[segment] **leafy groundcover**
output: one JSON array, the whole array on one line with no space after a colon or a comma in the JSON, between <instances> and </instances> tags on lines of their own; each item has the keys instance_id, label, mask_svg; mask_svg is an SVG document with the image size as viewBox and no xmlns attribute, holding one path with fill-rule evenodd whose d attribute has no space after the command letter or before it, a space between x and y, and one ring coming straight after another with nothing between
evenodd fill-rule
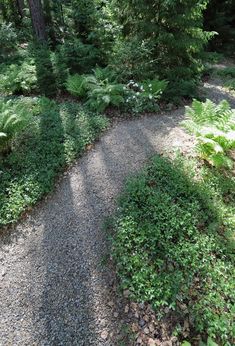
<instances>
[{"instance_id":1,"label":"leafy groundcover","mask_svg":"<svg viewBox=\"0 0 235 346\"><path fill-rule=\"evenodd\" d=\"M30 122L25 130L18 135L15 139L12 146L12 151L7 155L0 156L0 226L8 224L17 220L21 213L28 207L34 204L45 194L51 191L54 185L55 180L59 173L78 156L84 151L88 144L92 143L106 127L108 122L106 118L100 115L93 114L88 112L78 105L73 103L66 103L58 104L45 98L20 98L20 100L15 99L12 104L22 102L27 105L27 110L33 114Z\"/></svg>"},{"instance_id":2,"label":"leafy groundcover","mask_svg":"<svg viewBox=\"0 0 235 346\"><path fill-rule=\"evenodd\" d=\"M172 160L157 155L146 168L137 176L129 179L119 202L119 212L117 217L113 243L113 253L121 283L122 288L130 290L131 298L138 302L150 302L158 315L168 307L177 314L185 313L179 307L187 305L186 312L189 316L191 342L195 336L200 336L202 340L207 340L208 336L220 345L232 345L234 334L233 323L234 311L234 282L235 278L232 234L235 223L235 179L207 167L199 167L197 163L180 158Z\"/></svg>"}]
</instances>

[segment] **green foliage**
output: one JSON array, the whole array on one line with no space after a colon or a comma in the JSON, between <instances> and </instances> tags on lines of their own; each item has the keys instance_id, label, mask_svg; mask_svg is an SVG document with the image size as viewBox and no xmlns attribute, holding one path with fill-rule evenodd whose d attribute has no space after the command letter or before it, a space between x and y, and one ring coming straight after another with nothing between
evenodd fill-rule
<instances>
[{"instance_id":1,"label":"green foliage","mask_svg":"<svg viewBox=\"0 0 235 346\"><path fill-rule=\"evenodd\" d=\"M15 104L11 101L6 101L0 100L0 154L6 152L10 149L13 139L28 125L30 118L30 114L27 108L23 105L19 103Z\"/></svg>"},{"instance_id":2,"label":"green foliage","mask_svg":"<svg viewBox=\"0 0 235 346\"><path fill-rule=\"evenodd\" d=\"M217 70L217 74L222 77L227 78L235 78L235 67L227 67L220 70Z\"/></svg>"},{"instance_id":3,"label":"green foliage","mask_svg":"<svg viewBox=\"0 0 235 346\"><path fill-rule=\"evenodd\" d=\"M138 80L142 80L146 78L151 78L154 73L154 65L155 61L152 60L152 48L151 44L147 41L142 41L137 38L132 38L128 39L122 40L117 40L114 46L112 55L111 55L109 63L110 68L113 69L118 77L119 81L124 82L131 79Z\"/></svg>"},{"instance_id":4,"label":"green foliage","mask_svg":"<svg viewBox=\"0 0 235 346\"><path fill-rule=\"evenodd\" d=\"M125 41L132 40L133 37L137 37L139 42L143 42L152 48L147 59L141 61L144 65L147 62L154 67L153 72L161 78L169 81L169 91L168 98L175 96L192 96L195 91L202 69L202 65L200 59L200 55L204 46L214 34L202 30L203 14L208 2L207 0L182 1L176 0L172 1L164 0L160 2L149 1L147 5L145 0L128 0L116 0L115 3L118 10L117 15L123 26L123 35ZM129 71L133 64L129 64Z\"/></svg>"},{"instance_id":5,"label":"green foliage","mask_svg":"<svg viewBox=\"0 0 235 346\"><path fill-rule=\"evenodd\" d=\"M217 105L212 102L213 101L208 100L204 103L194 100L191 107L186 107L186 114L189 119L183 123L190 133L195 134L197 141L197 149L200 156L214 166L219 168L222 167L233 168L233 162L229 155L229 151L235 148L235 113L231 109L227 101L223 101Z\"/></svg>"},{"instance_id":6,"label":"green foliage","mask_svg":"<svg viewBox=\"0 0 235 346\"><path fill-rule=\"evenodd\" d=\"M224 55L222 53L206 51L204 52L202 52L201 56L203 60L204 61L208 63L214 64L219 63L224 59Z\"/></svg>"},{"instance_id":7,"label":"green foliage","mask_svg":"<svg viewBox=\"0 0 235 346\"><path fill-rule=\"evenodd\" d=\"M86 104L93 110L97 110L99 112L103 112L108 106L112 106L119 107L120 105L124 103L124 92L123 85L121 84L110 84L109 82L105 81L103 82L98 84L92 88L91 89L88 93L88 100Z\"/></svg>"},{"instance_id":8,"label":"green foliage","mask_svg":"<svg viewBox=\"0 0 235 346\"><path fill-rule=\"evenodd\" d=\"M66 40L64 44L57 47L56 55L59 55L59 62L64 64L71 74L76 73L82 74L86 73L90 73L95 66L101 62L101 59L99 49L92 44L84 43L79 39L69 39L71 40Z\"/></svg>"},{"instance_id":9,"label":"green foliage","mask_svg":"<svg viewBox=\"0 0 235 346\"><path fill-rule=\"evenodd\" d=\"M93 0L73 0L72 3L73 9L74 29L76 33L80 36L82 41L85 42L89 41L90 36L97 21L95 3Z\"/></svg>"},{"instance_id":10,"label":"green foliage","mask_svg":"<svg viewBox=\"0 0 235 346\"><path fill-rule=\"evenodd\" d=\"M102 68L95 68L93 75L77 75L69 76L66 83L67 90L73 95L86 100L86 105L92 110L96 110L99 112L103 112L107 107L112 106L120 108L132 113L138 113L146 111L150 112L158 110L159 108L157 103L167 86L167 81L163 80L161 81L157 79L151 80L150 79L146 80L141 83L137 83L131 80L127 85L117 83L113 71L108 68L100 69Z\"/></svg>"},{"instance_id":11,"label":"green foliage","mask_svg":"<svg viewBox=\"0 0 235 346\"><path fill-rule=\"evenodd\" d=\"M214 30L218 33L210 43L209 45L210 49L221 52L228 55L234 55L235 37L235 2L232 0L226 0L222 1L218 0L210 0L208 7L204 14L204 24L205 30Z\"/></svg>"},{"instance_id":12,"label":"green foliage","mask_svg":"<svg viewBox=\"0 0 235 346\"><path fill-rule=\"evenodd\" d=\"M67 81L66 86L68 91L73 95L84 98L86 100L86 104L91 110L95 110L99 112L103 112L109 105L116 106L120 106L120 104L124 103L124 85L115 83L112 83L108 81L109 71L106 69L101 69L99 68L94 70L94 75L78 75L70 76Z\"/></svg>"},{"instance_id":13,"label":"green foliage","mask_svg":"<svg viewBox=\"0 0 235 346\"><path fill-rule=\"evenodd\" d=\"M86 80L84 75L80 75L76 74L75 75L69 76L66 82L66 88L68 92L75 96L80 97L85 97L87 89Z\"/></svg>"},{"instance_id":14,"label":"green foliage","mask_svg":"<svg viewBox=\"0 0 235 346\"><path fill-rule=\"evenodd\" d=\"M14 140L11 153L0 160L0 226L8 224L17 220L22 212L28 207L34 204L45 194L52 190L57 176L70 163L85 150L86 146L94 141L100 133L107 125L107 119L102 116L90 113L86 111L78 105L73 103L67 103L59 104L44 98L39 98L26 103L26 108L34 114L26 129Z\"/></svg>"},{"instance_id":15,"label":"green foliage","mask_svg":"<svg viewBox=\"0 0 235 346\"><path fill-rule=\"evenodd\" d=\"M21 63L16 63L8 65L2 64L0 68L1 71L0 76L0 92L3 94L17 94L21 93L26 94L33 92L37 90L37 83L36 70L35 63L33 59L28 58Z\"/></svg>"},{"instance_id":16,"label":"green foliage","mask_svg":"<svg viewBox=\"0 0 235 346\"><path fill-rule=\"evenodd\" d=\"M16 51L17 45L17 36L16 32L11 23L8 24L3 22L4 23L0 24L0 45L1 49L0 54L0 62L4 59L6 59L10 55Z\"/></svg>"},{"instance_id":17,"label":"green foliage","mask_svg":"<svg viewBox=\"0 0 235 346\"><path fill-rule=\"evenodd\" d=\"M53 68L51 54L49 49L47 45L45 44L37 44L39 43L35 44L34 45L32 49L34 57L36 69L36 73L38 86L40 93L48 97L52 97L56 95L57 91L56 79Z\"/></svg>"},{"instance_id":18,"label":"green foliage","mask_svg":"<svg viewBox=\"0 0 235 346\"><path fill-rule=\"evenodd\" d=\"M234 178L226 178L215 171L210 171L207 167L200 168L188 160L178 159L173 162L157 155L151 162L139 175L129 179L124 192L120 199L113 243L113 253L121 283L122 288L130 291L131 299L141 302L149 302L159 313L166 305L172 310L176 309L178 314L184 314L180 307L182 303L187 305L191 331L205 333L221 345L232 345L233 336L234 292L234 258L229 247L229 241L226 237L227 231L234 230L235 223L234 214L235 210L234 199L235 183Z\"/></svg>"},{"instance_id":19,"label":"green foliage","mask_svg":"<svg viewBox=\"0 0 235 346\"><path fill-rule=\"evenodd\" d=\"M235 67L224 67L226 68L216 70L215 74L223 79L225 87L231 90L235 90Z\"/></svg>"},{"instance_id":20,"label":"green foliage","mask_svg":"<svg viewBox=\"0 0 235 346\"><path fill-rule=\"evenodd\" d=\"M235 91L235 79L231 79L231 80L226 81L225 86L226 87L231 90L234 91Z\"/></svg>"},{"instance_id":21,"label":"green foliage","mask_svg":"<svg viewBox=\"0 0 235 346\"><path fill-rule=\"evenodd\" d=\"M125 109L132 113L151 112L158 111L159 109L158 101L167 87L168 82L164 80L160 80L156 79L152 80L149 79L144 81L141 83L134 82L132 79L125 88L126 97L125 100Z\"/></svg>"}]
</instances>

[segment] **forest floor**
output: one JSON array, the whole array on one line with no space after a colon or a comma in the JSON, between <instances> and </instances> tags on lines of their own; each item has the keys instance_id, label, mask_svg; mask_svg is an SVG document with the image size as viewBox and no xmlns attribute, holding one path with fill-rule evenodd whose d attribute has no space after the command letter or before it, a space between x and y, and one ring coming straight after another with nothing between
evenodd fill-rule
<instances>
[{"instance_id":1,"label":"forest floor","mask_svg":"<svg viewBox=\"0 0 235 346\"><path fill-rule=\"evenodd\" d=\"M106 133L63 177L53 193L41 202L25 219L1 235L0 270L0 304L1 308L0 325L0 345L80 345L108 346L138 344L134 341L127 341L125 337L127 325L134 318L125 297L118 293L114 271L110 266L105 264L108 255L109 246L106 234L102 227L104 220L113 213L116 207L116 198L122 189L126 177L137 172L154 153L171 152L178 148L183 152L190 152L194 140L179 126L184 117L184 108L178 110L129 120L116 121ZM202 91L207 97L216 102L226 98L235 109L235 95L229 92L221 86L221 81L213 77L205 83ZM172 341L166 337L162 344L172 345Z\"/></svg>"}]
</instances>

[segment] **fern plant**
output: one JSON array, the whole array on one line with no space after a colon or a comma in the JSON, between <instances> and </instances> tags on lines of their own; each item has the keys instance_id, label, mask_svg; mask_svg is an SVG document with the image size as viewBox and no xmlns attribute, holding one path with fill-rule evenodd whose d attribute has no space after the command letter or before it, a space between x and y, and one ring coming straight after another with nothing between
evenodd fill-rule
<instances>
[{"instance_id":1,"label":"fern plant","mask_svg":"<svg viewBox=\"0 0 235 346\"><path fill-rule=\"evenodd\" d=\"M27 125L30 117L29 113L26 110L21 104L14 105L11 101L3 102L5 101L0 101L0 153L4 153L8 152L11 147L12 141L17 134Z\"/></svg>"},{"instance_id":2,"label":"fern plant","mask_svg":"<svg viewBox=\"0 0 235 346\"><path fill-rule=\"evenodd\" d=\"M108 106L112 105L117 107L124 103L124 98L123 96L124 92L123 85L121 84L111 84L107 82L103 83L99 83L97 86L90 90L88 94L88 98L87 105L93 110L95 110L99 112L103 112Z\"/></svg>"},{"instance_id":3,"label":"fern plant","mask_svg":"<svg viewBox=\"0 0 235 346\"><path fill-rule=\"evenodd\" d=\"M37 80L35 63L32 59L28 59L21 64L13 64L9 65L4 73L0 74L0 92L4 94L8 94L27 93L37 90Z\"/></svg>"},{"instance_id":4,"label":"fern plant","mask_svg":"<svg viewBox=\"0 0 235 346\"><path fill-rule=\"evenodd\" d=\"M222 167L233 168L233 161L230 156L230 152L235 149L235 114L226 100L222 101L217 105L208 99L205 103L195 100L194 100L191 107L186 106L186 114L188 119L182 123L190 133L194 134L197 140L196 148L200 156L214 166L218 168Z\"/></svg>"},{"instance_id":5,"label":"fern plant","mask_svg":"<svg viewBox=\"0 0 235 346\"><path fill-rule=\"evenodd\" d=\"M66 82L66 90L74 96L83 97L86 95L85 80L84 75L80 75L76 74L75 75L69 76Z\"/></svg>"},{"instance_id":6,"label":"fern plant","mask_svg":"<svg viewBox=\"0 0 235 346\"><path fill-rule=\"evenodd\" d=\"M86 100L86 105L90 108L99 112L103 112L109 105L118 106L124 102L124 84L110 83L109 78L110 74L108 70L98 68L92 71L95 73L91 75L78 75L70 76L67 80L66 86L68 91L73 95L82 98Z\"/></svg>"}]
</instances>

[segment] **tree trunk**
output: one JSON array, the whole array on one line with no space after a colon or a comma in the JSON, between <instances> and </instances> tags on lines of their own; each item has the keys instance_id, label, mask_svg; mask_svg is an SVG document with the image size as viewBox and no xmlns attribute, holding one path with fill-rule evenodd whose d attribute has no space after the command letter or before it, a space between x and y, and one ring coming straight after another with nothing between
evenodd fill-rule
<instances>
[{"instance_id":1,"label":"tree trunk","mask_svg":"<svg viewBox=\"0 0 235 346\"><path fill-rule=\"evenodd\" d=\"M35 35L38 41L42 42L46 42L47 38L46 35L46 31L45 22L43 14L41 0L28 0L30 11L33 29L34 29Z\"/></svg>"},{"instance_id":2,"label":"tree trunk","mask_svg":"<svg viewBox=\"0 0 235 346\"><path fill-rule=\"evenodd\" d=\"M16 4L18 11L19 15L21 19L22 20L24 16L24 0L16 0Z\"/></svg>"}]
</instances>

